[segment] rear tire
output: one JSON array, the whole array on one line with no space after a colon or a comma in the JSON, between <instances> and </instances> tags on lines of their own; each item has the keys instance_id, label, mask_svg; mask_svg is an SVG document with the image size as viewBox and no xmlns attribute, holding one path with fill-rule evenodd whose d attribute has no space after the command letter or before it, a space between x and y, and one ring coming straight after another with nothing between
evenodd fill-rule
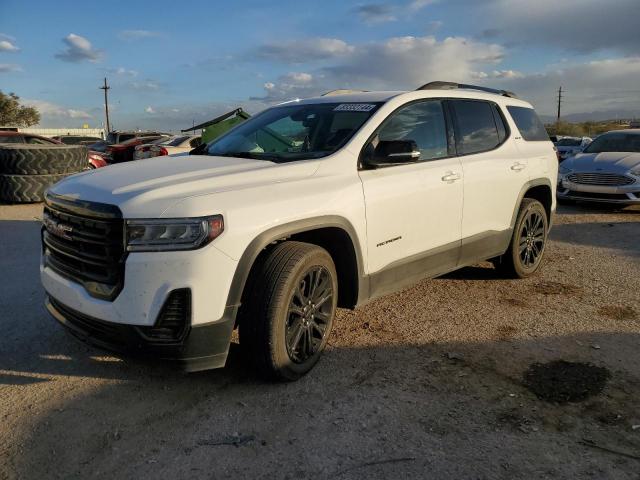
<instances>
[{"instance_id":1,"label":"rear tire","mask_svg":"<svg viewBox=\"0 0 640 480\"><path fill-rule=\"evenodd\" d=\"M241 349L261 374L267 378L285 381L297 380L313 368L325 347L330 334L337 306L337 276L333 260L326 250L315 245L300 242L289 241L278 244L258 258L248 281L239 315L239 336Z\"/></svg>"},{"instance_id":2,"label":"rear tire","mask_svg":"<svg viewBox=\"0 0 640 480\"><path fill-rule=\"evenodd\" d=\"M515 224L508 250L501 256L494 260L495 267L503 275L510 278L526 278L536 273L542 263L548 232L548 220L545 208L539 201L526 197L522 202Z\"/></svg>"}]
</instances>

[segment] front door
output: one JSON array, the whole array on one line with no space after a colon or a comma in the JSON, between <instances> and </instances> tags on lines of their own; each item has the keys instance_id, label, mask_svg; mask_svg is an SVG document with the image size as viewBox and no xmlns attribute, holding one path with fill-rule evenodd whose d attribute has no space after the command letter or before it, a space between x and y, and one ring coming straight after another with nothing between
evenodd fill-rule
<instances>
[{"instance_id":1,"label":"front door","mask_svg":"<svg viewBox=\"0 0 640 480\"><path fill-rule=\"evenodd\" d=\"M459 158L452 154L443 101L435 99L413 102L398 109L385 120L371 142L401 140L415 140L421 155L410 163L359 171L364 191L366 211L368 254L368 271L372 276L371 295L384 293L394 285L407 284L422 276L431 276L453 269L457 263L460 245L463 187L462 169Z\"/></svg>"}]
</instances>

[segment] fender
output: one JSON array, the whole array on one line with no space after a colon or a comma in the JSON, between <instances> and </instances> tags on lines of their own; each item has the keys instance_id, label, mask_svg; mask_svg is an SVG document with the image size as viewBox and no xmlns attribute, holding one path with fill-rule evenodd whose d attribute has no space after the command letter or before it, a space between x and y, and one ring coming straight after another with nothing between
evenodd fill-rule
<instances>
[{"instance_id":1,"label":"fender","mask_svg":"<svg viewBox=\"0 0 640 480\"><path fill-rule=\"evenodd\" d=\"M239 307L243 291L251 269L260 252L273 242L296 234L326 228L339 228L343 230L349 235L355 251L358 273L358 295L359 299L368 294L368 285L365 281L363 257L357 235L354 227L346 218L338 216L328 215L299 220L274 227L261 233L251 241L239 260L231 285L227 301L227 307Z\"/></svg>"},{"instance_id":2,"label":"fender","mask_svg":"<svg viewBox=\"0 0 640 480\"><path fill-rule=\"evenodd\" d=\"M539 178L530 180L524 184L518 196L518 200L515 205L510 224L510 228L513 232L520 206L525 195L528 190L534 187L541 186L545 186L549 187L551 194L553 199L554 188L548 178L543 177ZM555 213L552 204L551 210L551 214ZM551 218L549 218L549 228L551 225Z\"/></svg>"}]
</instances>

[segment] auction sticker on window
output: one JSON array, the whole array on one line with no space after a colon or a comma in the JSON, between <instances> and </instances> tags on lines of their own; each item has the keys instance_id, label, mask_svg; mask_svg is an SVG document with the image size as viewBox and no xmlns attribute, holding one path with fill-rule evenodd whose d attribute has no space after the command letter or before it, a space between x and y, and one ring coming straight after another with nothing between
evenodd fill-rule
<instances>
[{"instance_id":1,"label":"auction sticker on window","mask_svg":"<svg viewBox=\"0 0 640 480\"><path fill-rule=\"evenodd\" d=\"M368 112L374 109L377 106L374 104L350 103L344 103L346 104L341 104L335 107L333 111L342 111L363 112Z\"/></svg>"}]
</instances>

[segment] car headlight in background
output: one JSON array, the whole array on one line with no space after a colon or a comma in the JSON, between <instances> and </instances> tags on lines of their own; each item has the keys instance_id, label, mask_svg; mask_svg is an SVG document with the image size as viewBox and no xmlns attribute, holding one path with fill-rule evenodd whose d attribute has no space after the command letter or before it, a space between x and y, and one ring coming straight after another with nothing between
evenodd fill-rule
<instances>
[{"instance_id":1,"label":"car headlight in background","mask_svg":"<svg viewBox=\"0 0 640 480\"><path fill-rule=\"evenodd\" d=\"M558 173L562 175L567 175L565 174L571 173L572 170L568 168L564 167L561 164L558 169Z\"/></svg>"},{"instance_id":2,"label":"car headlight in background","mask_svg":"<svg viewBox=\"0 0 640 480\"><path fill-rule=\"evenodd\" d=\"M220 235L224 229L224 221L221 215L205 217L166 219L135 219L126 221L126 247L128 251L164 251L191 250L199 248L207 244Z\"/></svg>"},{"instance_id":3,"label":"car headlight in background","mask_svg":"<svg viewBox=\"0 0 640 480\"><path fill-rule=\"evenodd\" d=\"M633 169L628 172L632 175L637 176L635 177L640 177L640 167L637 167Z\"/></svg>"}]
</instances>

